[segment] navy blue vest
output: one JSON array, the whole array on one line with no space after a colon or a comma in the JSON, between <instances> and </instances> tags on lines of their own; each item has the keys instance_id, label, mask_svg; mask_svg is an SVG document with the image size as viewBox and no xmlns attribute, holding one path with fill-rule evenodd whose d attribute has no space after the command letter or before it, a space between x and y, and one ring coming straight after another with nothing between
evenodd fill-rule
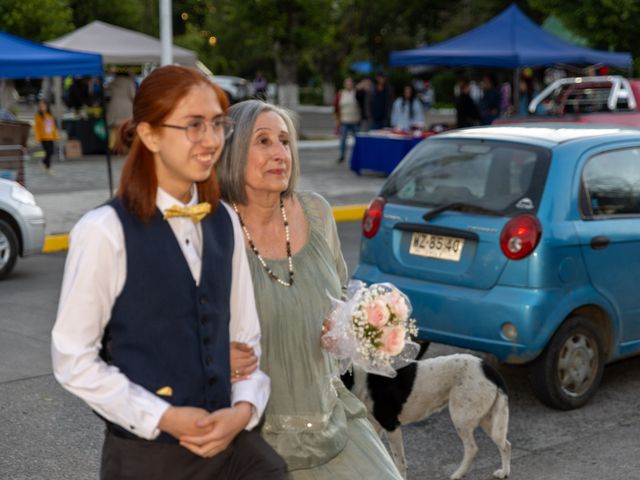
<instances>
[{"instance_id":1,"label":"navy blue vest","mask_svg":"<svg viewBox=\"0 0 640 480\"><path fill-rule=\"evenodd\" d=\"M123 289L113 307L108 327L107 355L110 363L118 367L127 378L152 392L169 386L173 395L162 397L175 406L195 406L211 411L230 406L231 394L229 355L229 334L231 274L234 244L233 227L227 210L221 205L201 222L203 239L201 283L196 284L173 231L158 209L149 223L145 224L127 210L119 199L114 199L109 204L116 210L123 227L126 251L126 278ZM173 438L163 433L158 437L158 441L175 442Z\"/></svg>"}]
</instances>

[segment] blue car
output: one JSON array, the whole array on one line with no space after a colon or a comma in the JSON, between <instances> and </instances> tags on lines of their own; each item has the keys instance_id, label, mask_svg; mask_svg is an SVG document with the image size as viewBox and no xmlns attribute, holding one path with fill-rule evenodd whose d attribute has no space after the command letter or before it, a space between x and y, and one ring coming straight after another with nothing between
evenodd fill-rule
<instances>
[{"instance_id":1,"label":"blue car","mask_svg":"<svg viewBox=\"0 0 640 480\"><path fill-rule=\"evenodd\" d=\"M412 303L421 339L491 353L504 363L529 365L529 378L535 395L547 405L561 409L579 408L593 396L600 382L605 364L640 352L640 133L640 129L541 123L456 130L431 137L414 148L394 170L364 216L360 258L354 277L367 283L391 282L407 294Z\"/></svg>"}]
</instances>

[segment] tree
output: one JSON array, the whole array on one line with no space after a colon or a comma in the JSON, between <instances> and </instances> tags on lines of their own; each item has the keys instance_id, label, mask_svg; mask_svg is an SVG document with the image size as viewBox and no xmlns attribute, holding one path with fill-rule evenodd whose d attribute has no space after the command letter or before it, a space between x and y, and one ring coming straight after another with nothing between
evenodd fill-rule
<instances>
[{"instance_id":1,"label":"tree","mask_svg":"<svg viewBox=\"0 0 640 480\"><path fill-rule=\"evenodd\" d=\"M95 20L99 20L108 23L157 36L157 19L155 23L156 30L147 30L155 25L142 17L145 12L145 3L138 0L120 0L116 1L92 0L68 0L73 12L73 21L76 26L83 26ZM157 12L155 12L155 16L151 15L151 19L158 18ZM157 4L155 8L157 10Z\"/></svg>"},{"instance_id":2,"label":"tree","mask_svg":"<svg viewBox=\"0 0 640 480\"><path fill-rule=\"evenodd\" d=\"M180 2L178 9L183 7L187 18L186 22L193 23L194 29L185 28L185 32L193 38L193 32L204 32L203 40L208 34L216 39L204 42L198 51L204 53L214 66L214 74L217 66L225 66L233 70L251 70L251 75L256 72L256 63L252 66L247 65L247 58L258 60L258 65L270 60L273 65L278 85L279 103L289 106L296 106L298 102L298 72L300 64L305 61L307 52L320 43L327 24L328 15L335 2L331 0L248 0L241 2L230 0L220 0L214 5L208 4L200 5L195 0ZM203 8L213 9L215 14L203 14Z\"/></svg>"},{"instance_id":3,"label":"tree","mask_svg":"<svg viewBox=\"0 0 640 480\"><path fill-rule=\"evenodd\" d=\"M42 42L56 38L75 29L72 20L73 11L66 0L0 0L0 23L3 31L38 42Z\"/></svg>"},{"instance_id":4,"label":"tree","mask_svg":"<svg viewBox=\"0 0 640 480\"><path fill-rule=\"evenodd\" d=\"M554 0L529 0L530 5L548 14L554 14L572 31L588 39L591 47L606 50L631 52L632 56L636 57L640 56L640 44L637 40L637 33L640 29L640 3L636 0L565 0L560 3Z\"/></svg>"}]
</instances>

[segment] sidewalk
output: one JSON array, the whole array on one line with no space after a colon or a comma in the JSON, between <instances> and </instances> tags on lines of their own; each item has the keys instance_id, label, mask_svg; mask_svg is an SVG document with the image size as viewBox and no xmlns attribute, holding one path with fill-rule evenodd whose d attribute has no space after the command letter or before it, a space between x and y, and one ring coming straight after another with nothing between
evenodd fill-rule
<instances>
[{"instance_id":1,"label":"sidewalk","mask_svg":"<svg viewBox=\"0 0 640 480\"><path fill-rule=\"evenodd\" d=\"M88 155L78 159L60 161L54 156L52 171L47 173L40 165L40 159L34 156L27 160L25 167L27 188L34 194L37 202L45 213L47 223L45 232L48 236L57 235L65 236L81 216L89 210L105 202L110 198L107 163L105 155ZM343 214L337 219L354 220L361 218L364 207L378 191L384 181L384 177L372 176L359 176L350 170L347 163L335 164L338 153L338 139L332 140L300 141L301 176L298 190L311 190L319 192L335 207L337 212ZM124 157L111 157L114 192L117 188ZM355 209L347 209L345 218L345 206L358 205Z\"/></svg>"}]
</instances>

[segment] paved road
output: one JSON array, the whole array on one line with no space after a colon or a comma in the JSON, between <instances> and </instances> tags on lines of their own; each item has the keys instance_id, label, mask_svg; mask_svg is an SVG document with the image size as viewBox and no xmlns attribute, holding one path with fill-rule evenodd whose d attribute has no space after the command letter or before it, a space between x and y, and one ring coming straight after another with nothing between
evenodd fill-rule
<instances>
[{"instance_id":1,"label":"paved road","mask_svg":"<svg viewBox=\"0 0 640 480\"><path fill-rule=\"evenodd\" d=\"M96 478L101 441L100 422L83 403L61 389L52 378L49 354L49 334L54 320L65 254L61 252L24 259L18 263L14 275L0 285L0 480L68 480ZM509 437L513 445L512 478L518 480L599 480L640 479L640 443L637 433L640 429L640 358L617 363L606 369L603 384L591 403L579 411L559 412L545 408L533 398L523 368L500 366L510 388L511 423ZM28 163L30 187L47 213L49 233L65 232L84 211L108 199L106 167L100 156L55 165L56 175L50 176L39 170L36 159ZM454 471L461 456L461 446L446 412L441 412L423 422L404 428L410 479L445 479ZM320 191L335 205L366 202L376 193L383 181L381 177L357 177L344 165L336 165L337 148L303 150L301 188ZM479 454L467 479L472 480L489 479L499 463L498 452L483 433L478 433ZM339 225L345 257L352 271L357 261L359 226L356 222ZM458 350L434 344L428 355L447 354ZM117 176L123 160L114 158L114 171Z\"/></svg>"},{"instance_id":2,"label":"paved road","mask_svg":"<svg viewBox=\"0 0 640 480\"><path fill-rule=\"evenodd\" d=\"M54 320L65 252L29 258L20 263L13 276L1 284L0 293L0 480L80 480L96 478L101 441L100 422L83 403L61 389L52 378L49 356L49 333ZM640 479L640 441L637 433L640 429L640 357L618 363L606 369L603 384L592 402L579 411L561 412L548 409L533 399L523 368L500 366L510 390L511 419L509 437L513 447L512 480L599 480ZM427 479L446 479L456 467L462 453L460 444L446 411L404 429L410 480ZM467 479L472 480L489 479L499 464L498 452L483 433L478 433L479 454ZM357 260L358 223L344 223L339 226L345 256L351 269ZM441 345L432 345L428 355L448 354L459 350Z\"/></svg>"}]
</instances>

